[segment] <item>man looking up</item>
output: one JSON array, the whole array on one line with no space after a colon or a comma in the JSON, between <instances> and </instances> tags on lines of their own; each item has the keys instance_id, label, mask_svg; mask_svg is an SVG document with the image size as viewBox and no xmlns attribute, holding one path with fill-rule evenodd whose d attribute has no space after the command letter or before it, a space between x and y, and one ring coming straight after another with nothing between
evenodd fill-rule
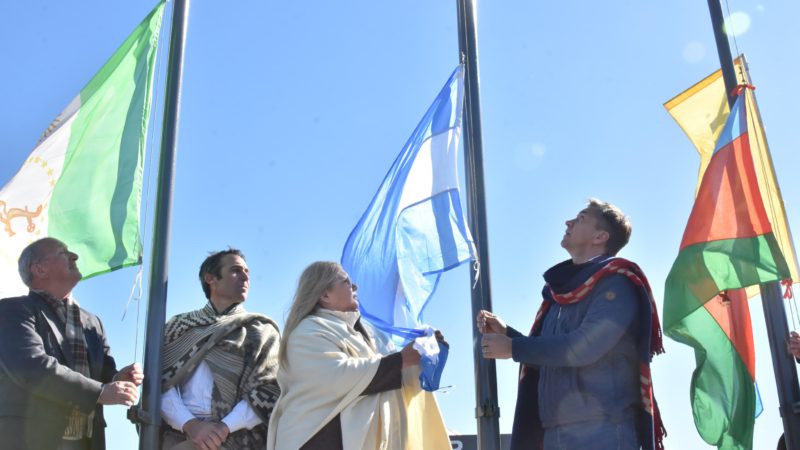
<instances>
[{"instance_id":1,"label":"man looking up","mask_svg":"<svg viewBox=\"0 0 800 450\"><path fill-rule=\"evenodd\" d=\"M265 448L267 426L272 409L280 393L275 377L277 366L280 335L276 323L264 315L246 312L243 305L249 291L249 270L241 250L229 249L211 254L200 266L199 278L208 303L201 309L177 315L168 321L165 327L164 362L162 374L162 416L170 428L164 431L162 449L167 450L188 440L197 448L205 450Z\"/></svg>"},{"instance_id":2,"label":"man looking up","mask_svg":"<svg viewBox=\"0 0 800 450\"><path fill-rule=\"evenodd\" d=\"M27 296L0 300L0 395L0 434L2 438L2 448L15 449L101 450L105 448L105 424L102 405L131 405L138 400L137 386L142 383L144 376L138 364L129 365L118 372L99 319L79 306L70 294L82 276L76 264L78 256L59 240L47 237L33 242L22 251L18 261L19 272L23 282L31 289Z\"/></svg>"},{"instance_id":3,"label":"man looking up","mask_svg":"<svg viewBox=\"0 0 800 450\"><path fill-rule=\"evenodd\" d=\"M476 324L482 334L482 356L491 359L513 359L522 364L511 446L515 450L534 448L586 448L651 449L659 447L664 430L653 398L649 364L654 354L663 352L657 310L646 278L637 264L614 256L629 240L631 227L627 218L616 206L591 198L587 207L574 218L566 221L566 231L561 244L571 257L545 271L544 300L535 319L530 335L526 336L508 326L497 316L487 311L479 311Z\"/></svg>"}]
</instances>

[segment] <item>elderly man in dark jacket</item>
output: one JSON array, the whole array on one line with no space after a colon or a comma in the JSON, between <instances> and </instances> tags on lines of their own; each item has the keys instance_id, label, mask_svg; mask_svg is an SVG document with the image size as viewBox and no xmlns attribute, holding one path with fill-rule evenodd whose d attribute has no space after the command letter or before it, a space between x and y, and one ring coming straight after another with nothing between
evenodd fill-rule
<instances>
[{"instance_id":1,"label":"elderly man in dark jacket","mask_svg":"<svg viewBox=\"0 0 800 450\"><path fill-rule=\"evenodd\" d=\"M132 405L138 398L137 386L143 381L143 375L138 365L133 364L118 371L109 350L101 322L97 317L79 307L70 293L82 276L76 265L78 256L57 239L43 238L31 244L23 250L19 260L19 274L30 289L29 295L0 300L0 396L0 447L10 449L101 450L105 448L104 422L102 406L115 404Z\"/></svg>"}]
</instances>

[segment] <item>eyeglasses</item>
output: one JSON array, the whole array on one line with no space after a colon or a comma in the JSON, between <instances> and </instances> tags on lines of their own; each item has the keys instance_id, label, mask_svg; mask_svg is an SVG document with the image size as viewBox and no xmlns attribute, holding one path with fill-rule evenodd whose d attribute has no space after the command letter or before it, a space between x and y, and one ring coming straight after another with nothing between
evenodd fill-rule
<instances>
[{"instance_id":1,"label":"eyeglasses","mask_svg":"<svg viewBox=\"0 0 800 450\"><path fill-rule=\"evenodd\" d=\"M358 287L357 284L353 283L352 282L349 278L347 278L334 283L342 283L348 285L352 290L353 291L357 291Z\"/></svg>"}]
</instances>

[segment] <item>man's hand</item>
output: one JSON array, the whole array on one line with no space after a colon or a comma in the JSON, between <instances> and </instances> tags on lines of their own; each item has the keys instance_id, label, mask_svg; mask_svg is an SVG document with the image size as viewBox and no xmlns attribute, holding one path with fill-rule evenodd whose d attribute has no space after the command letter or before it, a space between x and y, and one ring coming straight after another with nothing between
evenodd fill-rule
<instances>
[{"instance_id":1,"label":"man's hand","mask_svg":"<svg viewBox=\"0 0 800 450\"><path fill-rule=\"evenodd\" d=\"M127 381L132 383L137 386L141 385L143 381L144 377L141 367L138 363L134 363L123 368L114 375L113 381Z\"/></svg>"},{"instance_id":2,"label":"man's hand","mask_svg":"<svg viewBox=\"0 0 800 450\"><path fill-rule=\"evenodd\" d=\"M103 385L97 404L108 405L121 405L132 406L138 399L138 389L132 382L126 381L115 381Z\"/></svg>"},{"instance_id":3,"label":"man's hand","mask_svg":"<svg viewBox=\"0 0 800 450\"><path fill-rule=\"evenodd\" d=\"M800 334L794 331L793 330L790 334L788 345L789 350L795 358L800 358Z\"/></svg>"},{"instance_id":4,"label":"man's hand","mask_svg":"<svg viewBox=\"0 0 800 450\"><path fill-rule=\"evenodd\" d=\"M198 419L190 419L183 427L183 431L191 441L198 449L205 450L217 450L224 442L229 434L229 430L226 424L220 422L206 421L202 421Z\"/></svg>"},{"instance_id":5,"label":"man's hand","mask_svg":"<svg viewBox=\"0 0 800 450\"><path fill-rule=\"evenodd\" d=\"M486 310L481 310L476 317L476 322L478 330L483 334L492 333L506 335L507 327L504 321L498 316Z\"/></svg>"},{"instance_id":6,"label":"man's hand","mask_svg":"<svg viewBox=\"0 0 800 450\"><path fill-rule=\"evenodd\" d=\"M512 357L512 339L502 334L488 333L482 337L481 344L483 357L487 359L507 359Z\"/></svg>"}]
</instances>

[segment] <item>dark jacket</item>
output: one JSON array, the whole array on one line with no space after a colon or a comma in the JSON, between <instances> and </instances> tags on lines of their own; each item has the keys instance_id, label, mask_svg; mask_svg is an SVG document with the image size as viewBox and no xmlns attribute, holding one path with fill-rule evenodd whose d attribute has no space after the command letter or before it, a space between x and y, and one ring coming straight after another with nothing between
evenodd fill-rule
<instances>
[{"instance_id":1,"label":"dark jacket","mask_svg":"<svg viewBox=\"0 0 800 450\"><path fill-rule=\"evenodd\" d=\"M87 344L91 379L70 369L71 357L62 347L64 328L51 308L38 294L32 292L25 296L0 300L0 401L0 449L28 450L55 449L61 440L70 411L75 407L85 414L95 411L92 444L92 450L105 450L105 424L102 407L96 403L103 383L110 382L117 369L110 354L101 322L97 317L81 309L81 319Z\"/></svg>"},{"instance_id":2,"label":"dark jacket","mask_svg":"<svg viewBox=\"0 0 800 450\"><path fill-rule=\"evenodd\" d=\"M639 302L636 287L623 275L612 275L601 279L586 299L578 303L567 305L553 305L544 317L540 336L532 337L524 336L509 327L508 335L512 338L513 360L539 368L538 402L540 418L544 428L596 420L618 423L638 417L640 402L639 364L637 345Z\"/></svg>"}]
</instances>

